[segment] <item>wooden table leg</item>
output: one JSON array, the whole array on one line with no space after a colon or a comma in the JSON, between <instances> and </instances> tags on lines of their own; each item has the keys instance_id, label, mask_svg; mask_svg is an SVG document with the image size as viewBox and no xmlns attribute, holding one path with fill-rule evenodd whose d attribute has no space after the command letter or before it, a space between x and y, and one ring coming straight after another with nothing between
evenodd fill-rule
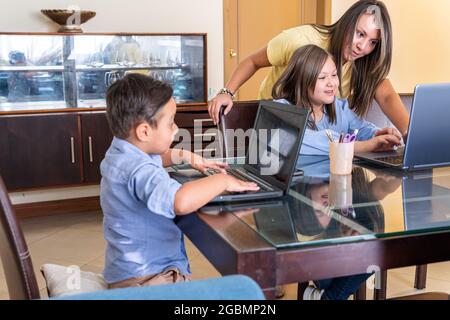
<instances>
[{"instance_id":1,"label":"wooden table leg","mask_svg":"<svg viewBox=\"0 0 450 320\"><path fill-rule=\"evenodd\" d=\"M267 288L263 289L263 292L267 300L275 300L276 298L276 287L274 288Z\"/></svg>"},{"instance_id":2,"label":"wooden table leg","mask_svg":"<svg viewBox=\"0 0 450 320\"><path fill-rule=\"evenodd\" d=\"M379 275L380 277L380 288L377 289L376 287L374 290L374 300L384 300L386 299L387 285L387 270L382 270Z\"/></svg>"},{"instance_id":3,"label":"wooden table leg","mask_svg":"<svg viewBox=\"0 0 450 320\"><path fill-rule=\"evenodd\" d=\"M415 281L414 286L415 288L420 290L425 289L426 285L427 269L427 265L417 265L416 268L415 277Z\"/></svg>"},{"instance_id":4,"label":"wooden table leg","mask_svg":"<svg viewBox=\"0 0 450 320\"><path fill-rule=\"evenodd\" d=\"M303 283L298 283L298 289L297 296L297 300L303 300L303 295L305 291L309 284L309 282L301 282Z\"/></svg>"},{"instance_id":5,"label":"wooden table leg","mask_svg":"<svg viewBox=\"0 0 450 320\"><path fill-rule=\"evenodd\" d=\"M355 293L354 296L354 300L366 300L366 283L365 281Z\"/></svg>"}]
</instances>

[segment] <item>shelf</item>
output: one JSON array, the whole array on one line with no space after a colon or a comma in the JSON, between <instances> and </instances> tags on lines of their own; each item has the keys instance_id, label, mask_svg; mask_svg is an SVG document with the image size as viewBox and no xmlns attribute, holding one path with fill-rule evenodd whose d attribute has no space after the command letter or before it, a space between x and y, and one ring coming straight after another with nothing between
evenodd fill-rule
<instances>
[{"instance_id":1,"label":"shelf","mask_svg":"<svg viewBox=\"0 0 450 320\"><path fill-rule=\"evenodd\" d=\"M104 99L109 85L129 73L136 73L153 76L157 80L166 82L173 87L173 94L177 104L187 107L207 106L207 57L206 34L183 34L111 33L85 34L29 33L0 33L0 46L3 50L0 61L0 114L17 112L21 113L51 111L86 109L105 109ZM18 42L27 50L18 48ZM39 35L48 35L48 37L39 37Z\"/></svg>"},{"instance_id":2,"label":"shelf","mask_svg":"<svg viewBox=\"0 0 450 320\"><path fill-rule=\"evenodd\" d=\"M0 71L19 72L26 72L30 71L35 72L60 72L64 71L64 67L62 66L0 66Z\"/></svg>"},{"instance_id":3,"label":"shelf","mask_svg":"<svg viewBox=\"0 0 450 320\"><path fill-rule=\"evenodd\" d=\"M124 71L133 70L166 70L185 69L189 69L190 67L189 65L173 66L158 66L140 65L126 66L115 64L108 64L100 67L97 67L85 65L80 65L76 66L76 71L82 72L85 71L99 71L122 70L126 70Z\"/></svg>"},{"instance_id":4,"label":"shelf","mask_svg":"<svg viewBox=\"0 0 450 320\"><path fill-rule=\"evenodd\" d=\"M100 71L123 70L127 71L130 70L167 70L184 69L188 69L191 67L189 65L167 66L159 66L139 65L127 66L115 64L108 64L98 67L86 65L77 65L75 70L79 72L94 71ZM11 72L63 72L65 67L61 66L0 66L0 71Z\"/></svg>"}]
</instances>

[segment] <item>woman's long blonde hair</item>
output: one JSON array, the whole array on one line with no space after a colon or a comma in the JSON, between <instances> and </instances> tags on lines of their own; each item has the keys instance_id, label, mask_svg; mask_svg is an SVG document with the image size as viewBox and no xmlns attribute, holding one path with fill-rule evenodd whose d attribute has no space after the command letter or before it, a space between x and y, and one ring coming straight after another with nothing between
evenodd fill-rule
<instances>
[{"instance_id":1,"label":"woman's long blonde hair","mask_svg":"<svg viewBox=\"0 0 450 320\"><path fill-rule=\"evenodd\" d=\"M392 56L392 27L390 17L387 8L383 2L375 0L360 0L351 6L337 22L332 25L311 25L321 33L329 37L330 41L328 50L333 56L337 66L339 78L341 79L342 71L343 53L347 45L351 45L357 24L361 16L365 14L371 14L375 16L376 22L380 29L381 37L374 50L371 54L360 58L354 61L350 85L350 96L348 97L350 108L358 115L362 117L365 116L371 105L375 96L375 91L378 86L387 76L391 68Z\"/></svg>"},{"instance_id":2,"label":"woman's long blonde hair","mask_svg":"<svg viewBox=\"0 0 450 320\"><path fill-rule=\"evenodd\" d=\"M333 57L325 50L315 45L307 45L297 49L292 56L288 65L284 72L276 82L272 90L272 95L274 99L284 99L297 106L312 110L313 106L310 97L311 93L314 92L315 86L320 73L328 58L333 59ZM336 115L334 102L323 107L331 123L336 123ZM316 129L315 121L309 118L308 125L311 129Z\"/></svg>"}]
</instances>

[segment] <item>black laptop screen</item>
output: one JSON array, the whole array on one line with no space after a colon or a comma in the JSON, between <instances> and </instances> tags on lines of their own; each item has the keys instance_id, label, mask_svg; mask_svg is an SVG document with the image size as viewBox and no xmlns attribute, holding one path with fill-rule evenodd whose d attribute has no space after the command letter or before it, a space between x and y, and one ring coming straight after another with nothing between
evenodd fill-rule
<instances>
[{"instance_id":1,"label":"black laptop screen","mask_svg":"<svg viewBox=\"0 0 450 320\"><path fill-rule=\"evenodd\" d=\"M271 176L285 185L289 184L292 173L296 164L298 149L304 128L306 115L291 111L288 105L275 108L269 106L261 105L255 125L255 129L250 137L249 146L246 158L246 164L254 168L261 176Z\"/></svg>"}]
</instances>

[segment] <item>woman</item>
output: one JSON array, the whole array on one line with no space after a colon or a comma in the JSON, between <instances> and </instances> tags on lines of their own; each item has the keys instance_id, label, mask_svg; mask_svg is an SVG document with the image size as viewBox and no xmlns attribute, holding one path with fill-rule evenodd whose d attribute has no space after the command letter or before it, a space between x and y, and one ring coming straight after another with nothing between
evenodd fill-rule
<instances>
[{"instance_id":1,"label":"woman","mask_svg":"<svg viewBox=\"0 0 450 320\"><path fill-rule=\"evenodd\" d=\"M332 54L338 68L338 75L341 81L339 97L349 100L351 109L359 116L365 115L375 99L384 113L399 130L404 135L408 129L409 115L400 98L387 78L391 66L392 56L392 31L390 19L387 9L383 2L374 0L362 0L357 2L345 12L343 16L334 24L329 26L321 25L303 25L283 32L271 40L266 47L259 50L242 61L234 72L226 87L222 89L216 97L209 102L209 113L214 122L218 123L218 116L221 106L226 105L225 114L229 112L233 105L232 100L235 92L259 69L265 67L272 67L268 75L261 84L259 99L272 99L271 92L274 84L285 69L292 55L297 48L310 44L315 44L328 51ZM386 129L378 134L393 134L392 129Z\"/></svg>"}]
</instances>

